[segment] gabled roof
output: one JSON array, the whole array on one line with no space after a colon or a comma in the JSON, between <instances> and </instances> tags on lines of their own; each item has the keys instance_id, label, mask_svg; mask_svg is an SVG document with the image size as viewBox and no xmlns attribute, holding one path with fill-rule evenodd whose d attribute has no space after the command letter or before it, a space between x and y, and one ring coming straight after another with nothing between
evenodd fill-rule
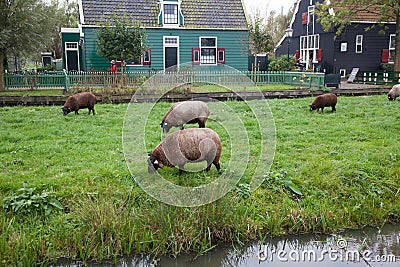
<instances>
[{"instance_id":1,"label":"gabled roof","mask_svg":"<svg viewBox=\"0 0 400 267\"><path fill-rule=\"evenodd\" d=\"M383 16L381 8L382 4L378 3L375 2L377 1L371 1L371 3L367 4L362 4L358 2L352 3L353 4L347 3L346 6L351 12L351 21L354 22L378 22L381 17ZM340 7L343 0L328 0L325 2L329 2L332 7L334 13L335 12L340 8ZM394 20L392 21L386 21L389 22L394 22ZM383 15L387 15L389 14L385 14Z\"/></svg>"},{"instance_id":2,"label":"gabled roof","mask_svg":"<svg viewBox=\"0 0 400 267\"><path fill-rule=\"evenodd\" d=\"M237 29L247 29L247 20L242 0L181 0L181 9L184 19L184 28L214 28ZM80 20L83 25L96 25L103 20L110 18L115 14L125 14L135 20L140 20L143 27L163 27L158 24L159 6L159 0L79 0L80 16Z\"/></svg>"}]
</instances>

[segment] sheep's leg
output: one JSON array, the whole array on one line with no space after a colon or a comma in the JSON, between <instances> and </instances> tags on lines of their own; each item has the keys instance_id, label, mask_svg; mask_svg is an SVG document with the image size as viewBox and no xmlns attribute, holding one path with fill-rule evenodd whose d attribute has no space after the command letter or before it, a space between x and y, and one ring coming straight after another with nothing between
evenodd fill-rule
<instances>
[{"instance_id":1,"label":"sheep's leg","mask_svg":"<svg viewBox=\"0 0 400 267\"><path fill-rule=\"evenodd\" d=\"M184 127L183 124L179 126L181 131L182 129L183 131Z\"/></svg>"},{"instance_id":2,"label":"sheep's leg","mask_svg":"<svg viewBox=\"0 0 400 267\"><path fill-rule=\"evenodd\" d=\"M181 175L184 171L184 166L178 166L179 170L179 175Z\"/></svg>"},{"instance_id":3,"label":"sheep's leg","mask_svg":"<svg viewBox=\"0 0 400 267\"><path fill-rule=\"evenodd\" d=\"M208 161L207 164L206 170L207 172L211 170L210 169L212 164L212 162L209 163Z\"/></svg>"},{"instance_id":4,"label":"sheep's leg","mask_svg":"<svg viewBox=\"0 0 400 267\"><path fill-rule=\"evenodd\" d=\"M334 104L332 107L332 112L336 112L336 109Z\"/></svg>"},{"instance_id":5,"label":"sheep's leg","mask_svg":"<svg viewBox=\"0 0 400 267\"><path fill-rule=\"evenodd\" d=\"M75 110L75 115L79 115L78 110Z\"/></svg>"},{"instance_id":6,"label":"sheep's leg","mask_svg":"<svg viewBox=\"0 0 400 267\"><path fill-rule=\"evenodd\" d=\"M200 120L199 119L198 126L199 124L199 128L205 128L205 122L204 122Z\"/></svg>"},{"instance_id":7,"label":"sheep's leg","mask_svg":"<svg viewBox=\"0 0 400 267\"><path fill-rule=\"evenodd\" d=\"M220 163L219 162L215 163L214 161L213 165L214 164L218 171L220 171Z\"/></svg>"}]
</instances>

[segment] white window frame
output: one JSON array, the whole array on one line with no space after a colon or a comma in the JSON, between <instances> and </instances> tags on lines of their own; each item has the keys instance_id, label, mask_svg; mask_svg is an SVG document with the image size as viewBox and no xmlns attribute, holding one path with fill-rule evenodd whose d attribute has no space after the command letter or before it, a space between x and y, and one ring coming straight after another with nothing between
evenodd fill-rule
<instances>
[{"instance_id":1,"label":"white window frame","mask_svg":"<svg viewBox=\"0 0 400 267\"><path fill-rule=\"evenodd\" d=\"M320 35L318 34L314 34L316 35L308 35L300 36L300 55L301 61L302 63L306 63L306 69L312 68L313 67L309 60L311 53L312 55L311 63L317 62L318 58L318 54L320 39Z\"/></svg>"},{"instance_id":2,"label":"white window frame","mask_svg":"<svg viewBox=\"0 0 400 267\"><path fill-rule=\"evenodd\" d=\"M356 35L355 49L355 53L357 53L358 54L363 52L363 35Z\"/></svg>"},{"instance_id":3,"label":"white window frame","mask_svg":"<svg viewBox=\"0 0 400 267\"><path fill-rule=\"evenodd\" d=\"M217 50L218 46L217 41L217 37L213 36L200 36L199 39L200 57L200 65L217 65L218 54ZM203 49L214 49L215 51L214 58L214 62L209 61L208 63L205 59L204 60L205 55L203 55ZM215 39L215 45L213 46L202 46L202 42L200 41L203 39Z\"/></svg>"},{"instance_id":4,"label":"white window frame","mask_svg":"<svg viewBox=\"0 0 400 267\"><path fill-rule=\"evenodd\" d=\"M341 69L339 70L340 76L341 77L343 78L346 77L346 69Z\"/></svg>"},{"instance_id":5,"label":"white window frame","mask_svg":"<svg viewBox=\"0 0 400 267\"><path fill-rule=\"evenodd\" d=\"M68 59L68 55L67 51L75 51L77 52L78 68L79 72L80 70L80 62L79 47L79 43L77 42L65 42L65 46L66 68L68 72L68 64L67 66Z\"/></svg>"},{"instance_id":6,"label":"white window frame","mask_svg":"<svg viewBox=\"0 0 400 267\"><path fill-rule=\"evenodd\" d=\"M347 42L342 42L341 45L341 50L339 51L343 52L347 52Z\"/></svg>"},{"instance_id":7,"label":"white window frame","mask_svg":"<svg viewBox=\"0 0 400 267\"><path fill-rule=\"evenodd\" d=\"M308 16L307 29L307 33L309 29L311 26L312 31L311 34L312 34L316 33L314 32L315 26L315 17L314 13L315 9L315 5L310 5L312 6L308 6Z\"/></svg>"},{"instance_id":8,"label":"white window frame","mask_svg":"<svg viewBox=\"0 0 400 267\"><path fill-rule=\"evenodd\" d=\"M168 47L176 47L177 49L177 67L179 68L180 59L179 57L180 53L179 48L179 36L163 36L163 68L165 71L165 48Z\"/></svg>"},{"instance_id":9,"label":"white window frame","mask_svg":"<svg viewBox=\"0 0 400 267\"><path fill-rule=\"evenodd\" d=\"M397 35L393 34L390 34L389 45L389 58L388 63L394 63L395 44L395 36Z\"/></svg>"},{"instance_id":10,"label":"white window frame","mask_svg":"<svg viewBox=\"0 0 400 267\"><path fill-rule=\"evenodd\" d=\"M181 1L167 1L161 0L160 2L162 17L162 23L163 27L170 28L178 28L180 25L180 15ZM176 6L176 23L166 23L166 17L165 6Z\"/></svg>"}]
</instances>

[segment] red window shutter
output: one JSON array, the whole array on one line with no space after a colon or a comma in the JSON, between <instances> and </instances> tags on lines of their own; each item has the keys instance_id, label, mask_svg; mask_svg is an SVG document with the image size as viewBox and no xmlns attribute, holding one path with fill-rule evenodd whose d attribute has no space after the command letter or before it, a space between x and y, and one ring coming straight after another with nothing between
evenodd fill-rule
<instances>
[{"instance_id":1,"label":"red window shutter","mask_svg":"<svg viewBox=\"0 0 400 267\"><path fill-rule=\"evenodd\" d=\"M217 48L217 64L225 64L225 48Z\"/></svg>"},{"instance_id":2,"label":"red window shutter","mask_svg":"<svg viewBox=\"0 0 400 267\"><path fill-rule=\"evenodd\" d=\"M322 49L318 49L317 60L318 62L322 62Z\"/></svg>"},{"instance_id":3,"label":"red window shutter","mask_svg":"<svg viewBox=\"0 0 400 267\"><path fill-rule=\"evenodd\" d=\"M296 63L299 59L300 57L300 50L296 50L295 55L296 59Z\"/></svg>"},{"instance_id":4,"label":"red window shutter","mask_svg":"<svg viewBox=\"0 0 400 267\"><path fill-rule=\"evenodd\" d=\"M150 48L144 53L143 58L143 65L150 65L151 63L151 50Z\"/></svg>"},{"instance_id":5,"label":"red window shutter","mask_svg":"<svg viewBox=\"0 0 400 267\"><path fill-rule=\"evenodd\" d=\"M381 58L382 63L388 63L389 61L389 49L383 49L382 52L382 60Z\"/></svg>"},{"instance_id":6,"label":"red window shutter","mask_svg":"<svg viewBox=\"0 0 400 267\"><path fill-rule=\"evenodd\" d=\"M200 48L192 48L192 60L193 64L200 64Z\"/></svg>"},{"instance_id":7,"label":"red window shutter","mask_svg":"<svg viewBox=\"0 0 400 267\"><path fill-rule=\"evenodd\" d=\"M303 25L308 23L308 12L304 12L303 14L302 12L302 23Z\"/></svg>"}]
</instances>

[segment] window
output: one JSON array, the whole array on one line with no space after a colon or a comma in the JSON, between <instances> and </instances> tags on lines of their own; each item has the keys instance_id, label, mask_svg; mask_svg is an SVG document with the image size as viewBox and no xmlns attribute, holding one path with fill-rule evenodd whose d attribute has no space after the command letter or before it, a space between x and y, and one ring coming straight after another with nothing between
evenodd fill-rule
<instances>
[{"instance_id":1,"label":"window","mask_svg":"<svg viewBox=\"0 0 400 267\"><path fill-rule=\"evenodd\" d=\"M192 62L195 64L200 64L200 49L198 48L193 48L192 51Z\"/></svg>"},{"instance_id":2,"label":"window","mask_svg":"<svg viewBox=\"0 0 400 267\"><path fill-rule=\"evenodd\" d=\"M389 63L393 63L394 62L395 46L395 36L397 35L393 34L390 34L389 49L389 57L388 61Z\"/></svg>"},{"instance_id":3,"label":"window","mask_svg":"<svg viewBox=\"0 0 400 267\"><path fill-rule=\"evenodd\" d=\"M160 0L155 2L159 2L159 7L158 24L165 26L163 27L176 28L184 24L184 20L183 15L180 8L181 2L180 0Z\"/></svg>"},{"instance_id":4,"label":"window","mask_svg":"<svg viewBox=\"0 0 400 267\"><path fill-rule=\"evenodd\" d=\"M214 37L200 37L200 63L203 64L216 64L217 48L217 39Z\"/></svg>"},{"instance_id":5,"label":"window","mask_svg":"<svg viewBox=\"0 0 400 267\"><path fill-rule=\"evenodd\" d=\"M136 58L126 59L125 61L126 65L151 65L151 49L149 48L148 50L144 51L142 55L140 57Z\"/></svg>"},{"instance_id":6,"label":"window","mask_svg":"<svg viewBox=\"0 0 400 267\"><path fill-rule=\"evenodd\" d=\"M320 49L319 51L319 40L320 36L318 34L314 35L310 35L300 36L300 62L305 63L306 63L306 69L313 68L313 63L317 63L319 58L322 58L321 51Z\"/></svg>"},{"instance_id":7,"label":"window","mask_svg":"<svg viewBox=\"0 0 400 267\"><path fill-rule=\"evenodd\" d=\"M310 34L314 34L315 18L314 13L315 7L313 4L312 6L308 6L308 12L307 29L307 33Z\"/></svg>"},{"instance_id":8,"label":"window","mask_svg":"<svg viewBox=\"0 0 400 267\"><path fill-rule=\"evenodd\" d=\"M178 24L178 5L176 4L164 4L164 24Z\"/></svg>"},{"instance_id":9,"label":"window","mask_svg":"<svg viewBox=\"0 0 400 267\"><path fill-rule=\"evenodd\" d=\"M342 52L346 52L347 50L347 42L343 42L342 44L341 42L341 50L340 51Z\"/></svg>"},{"instance_id":10,"label":"window","mask_svg":"<svg viewBox=\"0 0 400 267\"><path fill-rule=\"evenodd\" d=\"M220 64L225 64L225 49L223 48L218 48L217 51L218 56L217 59L217 63Z\"/></svg>"},{"instance_id":11,"label":"window","mask_svg":"<svg viewBox=\"0 0 400 267\"><path fill-rule=\"evenodd\" d=\"M339 73L340 71L340 77L342 77L342 78L346 76L346 69L340 69Z\"/></svg>"},{"instance_id":12,"label":"window","mask_svg":"<svg viewBox=\"0 0 400 267\"><path fill-rule=\"evenodd\" d=\"M362 53L363 47L362 48L363 42L363 35L357 35L356 38L356 51L354 52L358 53Z\"/></svg>"}]
</instances>

